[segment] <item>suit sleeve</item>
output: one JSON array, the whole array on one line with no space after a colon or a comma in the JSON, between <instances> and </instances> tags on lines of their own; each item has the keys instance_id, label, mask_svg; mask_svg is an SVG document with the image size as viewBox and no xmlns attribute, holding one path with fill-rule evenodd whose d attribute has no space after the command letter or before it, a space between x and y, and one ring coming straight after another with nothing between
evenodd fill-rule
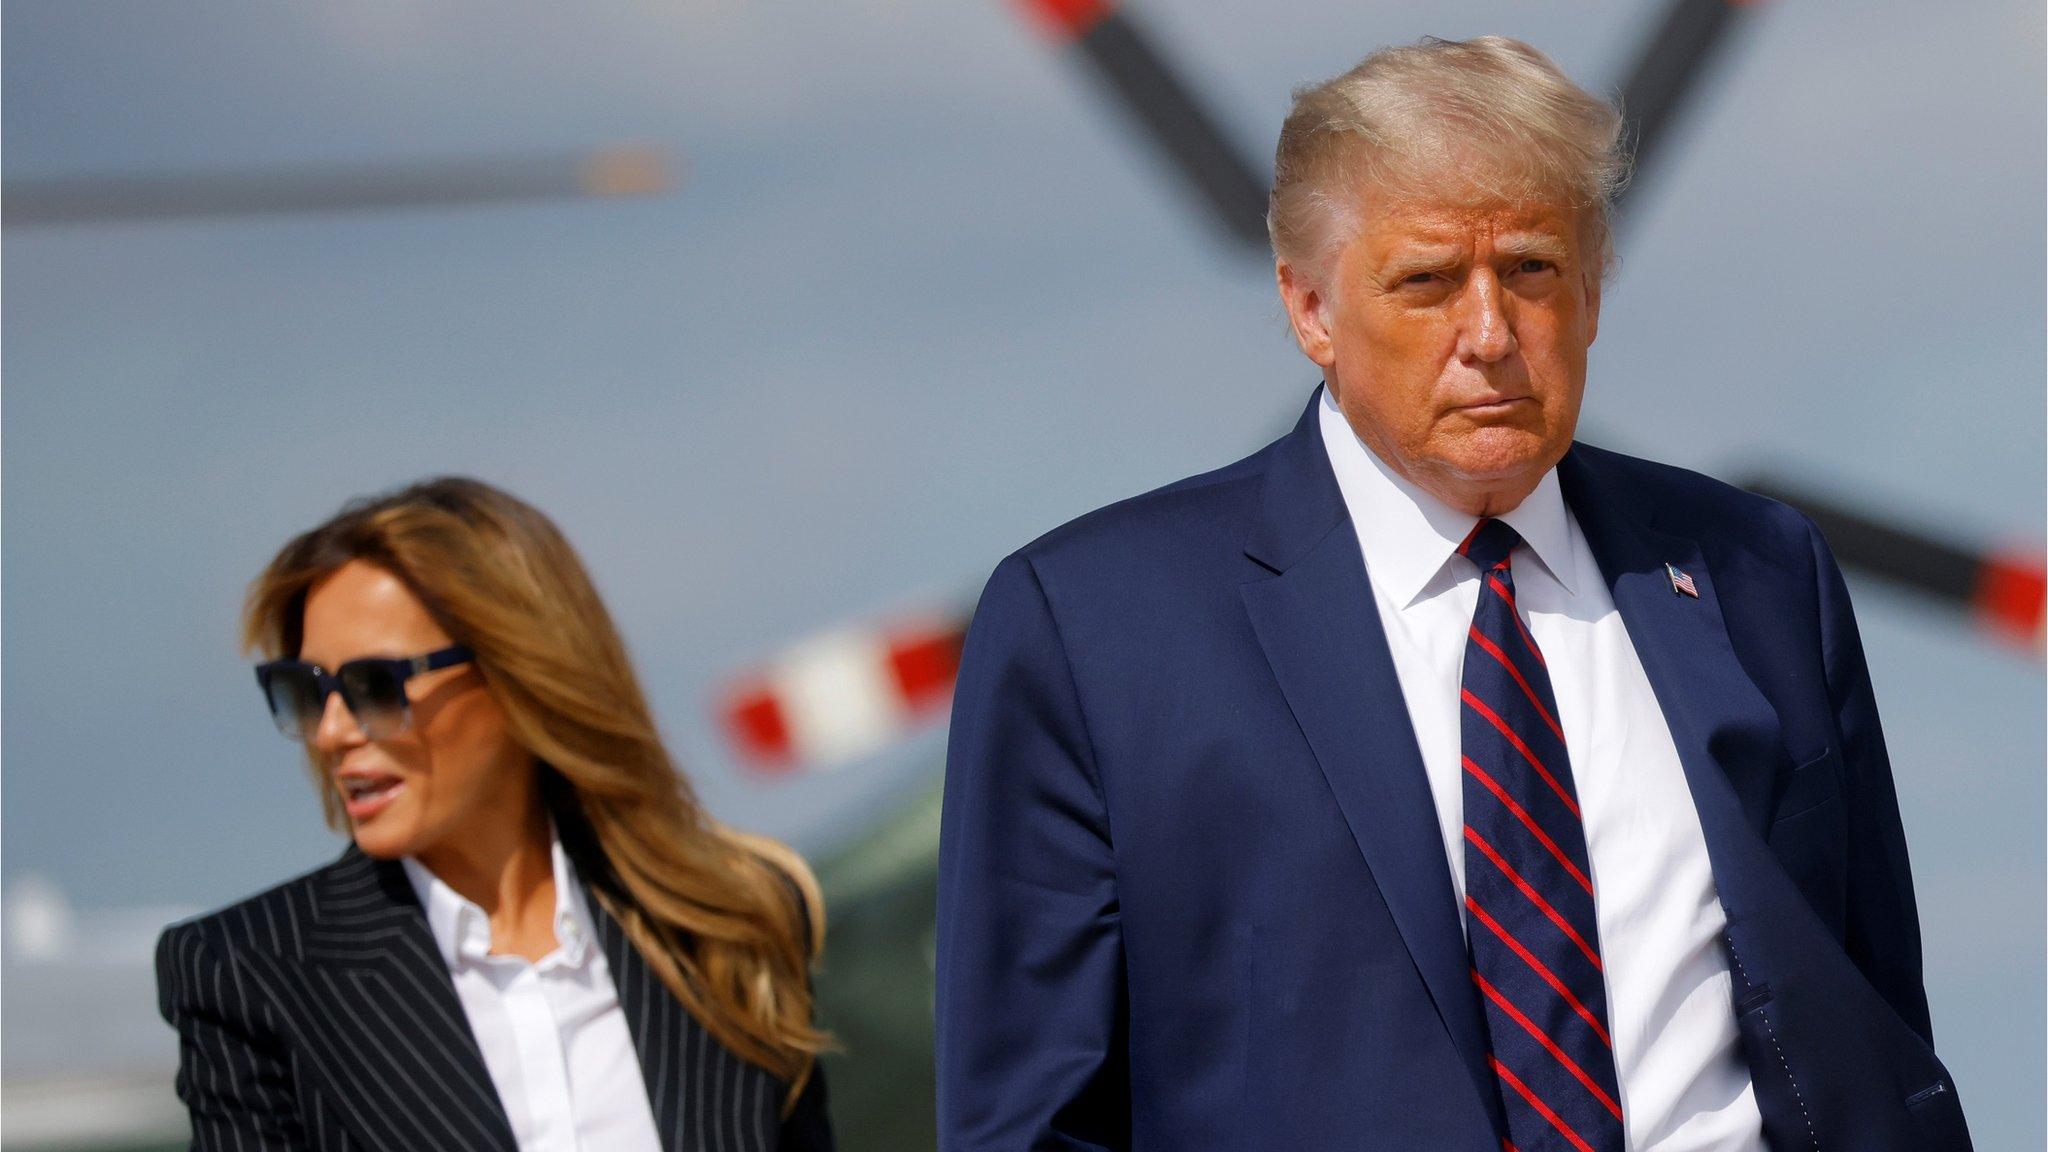
<instances>
[{"instance_id":1,"label":"suit sleeve","mask_svg":"<svg viewBox=\"0 0 2048 1152\"><path fill-rule=\"evenodd\" d=\"M1849 957L1912 1030L1932 1045L1931 1024L1923 981L1920 927L1894 780L1863 649L1843 576L1818 529L1808 525L1817 572L1824 667L1842 749L1849 832L1845 942Z\"/></svg>"},{"instance_id":2,"label":"suit sleeve","mask_svg":"<svg viewBox=\"0 0 2048 1152\"><path fill-rule=\"evenodd\" d=\"M197 925L186 924L168 929L159 940L156 959L160 1013L179 1033L180 1060L175 1082L177 1093L190 1112L193 1152L220 1150L295 1150L307 1147L298 1120L290 1070L281 1043L227 960L218 954Z\"/></svg>"},{"instance_id":3,"label":"suit sleeve","mask_svg":"<svg viewBox=\"0 0 2048 1152\"><path fill-rule=\"evenodd\" d=\"M1041 583L1027 559L1014 555L999 566L984 592L967 640L955 696L943 805L938 906L936 1028L939 1149L943 1152L1122 1150L1129 1142L1124 972L1119 904L1106 802L1066 649Z\"/></svg>"}]
</instances>

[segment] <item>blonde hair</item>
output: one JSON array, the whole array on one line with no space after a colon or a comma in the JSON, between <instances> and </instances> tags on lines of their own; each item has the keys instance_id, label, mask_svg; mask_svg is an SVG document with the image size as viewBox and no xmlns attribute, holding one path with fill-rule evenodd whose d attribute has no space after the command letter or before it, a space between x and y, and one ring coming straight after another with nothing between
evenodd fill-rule
<instances>
[{"instance_id":1,"label":"blonde hair","mask_svg":"<svg viewBox=\"0 0 2048 1152\"><path fill-rule=\"evenodd\" d=\"M1414 45L1381 49L1335 79L1298 89L1279 138L1267 222L1275 256L1322 279L1335 252L1357 231L1360 199L1369 192L1433 203L1546 202L1578 211L1583 251L1591 254L1594 274L1603 275L1613 258L1607 206L1627 178L1619 109L1575 84L1542 53L1522 41L1496 36L1460 41L1425 38Z\"/></svg>"},{"instance_id":2,"label":"blonde hair","mask_svg":"<svg viewBox=\"0 0 2048 1152\"><path fill-rule=\"evenodd\" d=\"M662 982L715 1038L738 1056L789 1082L789 1108L829 1039L813 1026L808 971L823 938L823 903L815 878L797 853L774 841L721 827L706 816L666 751L619 635L575 551L549 519L513 496L477 480L443 477L357 503L287 544L248 590L243 644L276 657L295 656L301 647L305 601L316 582L354 559L372 564L400 578L455 641L468 647L517 739L540 764L542 794L580 874ZM329 825L345 831L343 813L321 763L311 763Z\"/></svg>"}]
</instances>

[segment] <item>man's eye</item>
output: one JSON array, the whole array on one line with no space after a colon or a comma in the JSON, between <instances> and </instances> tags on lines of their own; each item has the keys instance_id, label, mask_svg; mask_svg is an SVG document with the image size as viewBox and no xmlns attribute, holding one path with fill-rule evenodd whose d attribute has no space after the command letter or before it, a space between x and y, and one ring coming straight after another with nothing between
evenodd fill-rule
<instances>
[{"instance_id":1,"label":"man's eye","mask_svg":"<svg viewBox=\"0 0 2048 1152\"><path fill-rule=\"evenodd\" d=\"M1426 286L1436 281L1437 277L1435 273L1414 273L1403 279L1402 284L1408 286Z\"/></svg>"},{"instance_id":2,"label":"man's eye","mask_svg":"<svg viewBox=\"0 0 2048 1152\"><path fill-rule=\"evenodd\" d=\"M1516 267L1517 272L1523 274L1535 274L1551 270L1553 266L1549 261L1538 258L1529 258L1519 263Z\"/></svg>"}]
</instances>

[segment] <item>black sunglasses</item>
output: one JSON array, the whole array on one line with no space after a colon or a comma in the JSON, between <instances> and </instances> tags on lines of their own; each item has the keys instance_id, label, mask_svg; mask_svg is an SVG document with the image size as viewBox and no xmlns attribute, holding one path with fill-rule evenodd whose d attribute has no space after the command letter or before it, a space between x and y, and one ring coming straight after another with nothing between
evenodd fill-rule
<instances>
[{"instance_id":1,"label":"black sunglasses","mask_svg":"<svg viewBox=\"0 0 2048 1152\"><path fill-rule=\"evenodd\" d=\"M305 740L317 730L329 694L338 691L360 727L371 739L385 739L408 730L411 718L405 682L416 675L469 662L475 657L469 648L457 645L409 658L362 658L345 663L331 673L314 664L292 659L275 660L256 666L255 673L277 729L287 737Z\"/></svg>"}]
</instances>

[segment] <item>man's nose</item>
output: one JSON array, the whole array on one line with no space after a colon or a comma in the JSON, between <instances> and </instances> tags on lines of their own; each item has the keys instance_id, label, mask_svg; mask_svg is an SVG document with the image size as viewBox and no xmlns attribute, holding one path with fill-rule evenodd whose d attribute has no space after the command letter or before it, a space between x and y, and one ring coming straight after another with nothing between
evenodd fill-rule
<instances>
[{"instance_id":1,"label":"man's nose","mask_svg":"<svg viewBox=\"0 0 2048 1152\"><path fill-rule=\"evenodd\" d=\"M331 692L325 697L319 721L313 733L313 743L316 750L326 754L336 754L363 743L367 738L356 718L347 708L340 692Z\"/></svg>"},{"instance_id":2,"label":"man's nose","mask_svg":"<svg viewBox=\"0 0 2048 1152\"><path fill-rule=\"evenodd\" d=\"M1458 302L1459 358L1468 362L1495 363L1514 353L1518 346L1506 309L1505 295L1499 279L1489 268L1479 268L1467 280Z\"/></svg>"}]
</instances>

